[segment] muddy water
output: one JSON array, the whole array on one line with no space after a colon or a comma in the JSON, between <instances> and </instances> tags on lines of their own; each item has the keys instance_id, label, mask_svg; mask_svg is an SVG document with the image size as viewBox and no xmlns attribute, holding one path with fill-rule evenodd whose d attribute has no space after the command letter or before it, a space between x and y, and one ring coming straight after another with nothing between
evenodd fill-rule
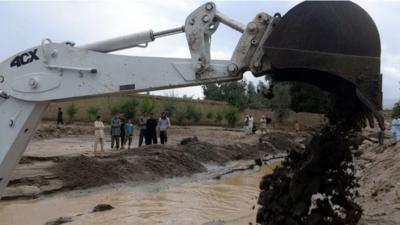
<instances>
[{"instance_id":1,"label":"muddy water","mask_svg":"<svg viewBox=\"0 0 400 225\"><path fill-rule=\"evenodd\" d=\"M118 225L129 224L158 224L191 225L203 224L212 221L225 221L225 224L242 224L255 223L257 197L259 193L258 189L260 178L264 175L271 172L271 167L264 166L257 170L231 175L220 180L204 179L191 182L182 182L178 186L176 181L138 187L121 186L81 192L71 192L34 200L5 201L0 203L0 225L43 225L47 221L53 218L71 216L73 221L67 224L83 224L87 225L96 224ZM116 208L106 212L90 213L94 206L100 203L110 204Z\"/></svg>"}]
</instances>

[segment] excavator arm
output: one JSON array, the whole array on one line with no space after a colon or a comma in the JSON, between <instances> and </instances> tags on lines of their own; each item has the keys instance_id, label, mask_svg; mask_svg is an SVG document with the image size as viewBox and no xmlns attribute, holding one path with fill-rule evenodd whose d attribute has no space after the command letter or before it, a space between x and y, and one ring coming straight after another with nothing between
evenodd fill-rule
<instances>
[{"instance_id":1,"label":"excavator arm","mask_svg":"<svg viewBox=\"0 0 400 225\"><path fill-rule=\"evenodd\" d=\"M288 69L306 69L311 66L315 70L319 70L311 62L316 58L306 58L302 61L294 55L284 55L285 43L280 44L285 38L296 39L296 35L287 37L280 24L285 22L285 16L281 18L279 14L272 16L262 12L245 26L217 11L215 3L209 2L199 7L187 17L184 26L158 32L146 31L75 47L73 42L55 43L45 38L40 45L12 56L0 64L0 193L4 190L14 169L26 148L29 141L49 103L53 101L84 98L96 96L157 90L236 80L242 79L244 72L250 71L257 76L272 74L285 80L297 80L283 73ZM145 47L156 39L185 32L191 56L189 59L125 56L112 54L109 52L136 47ZM241 33L241 37L230 60L212 60L210 52L211 37L221 23ZM364 99L379 121L384 121L380 116L381 104L381 96L363 89L365 83L366 87L380 87L381 75L365 82L356 80L358 73L344 74L356 79L349 79L341 74L342 70L330 66L329 73L352 84L355 89L363 93ZM289 50L305 51L309 52L317 49L304 49L299 40L298 45L288 45ZM380 72L375 65L371 65L375 68L362 68L366 71ZM306 82L314 79L303 79ZM358 82L364 84L358 87ZM330 87L336 85L331 82Z\"/></svg>"}]
</instances>

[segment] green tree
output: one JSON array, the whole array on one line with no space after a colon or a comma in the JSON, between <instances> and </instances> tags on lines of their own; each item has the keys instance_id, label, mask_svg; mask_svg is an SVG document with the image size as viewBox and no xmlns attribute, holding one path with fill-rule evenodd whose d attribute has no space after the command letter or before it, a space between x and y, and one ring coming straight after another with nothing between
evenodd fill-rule
<instances>
[{"instance_id":1,"label":"green tree","mask_svg":"<svg viewBox=\"0 0 400 225\"><path fill-rule=\"evenodd\" d=\"M185 119L189 121L191 120L192 121L197 123L198 122L199 122L202 117L202 112L192 103L186 103L185 106Z\"/></svg>"},{"instance_id":2,"label":"green tree","mask_svg":"<svg viewBox=\"0 0 400 225\"><path fill-rule=\"evenodd\" d=\"M395 118L400 117L400 101L399 101L396 103L395 104L392 110L392 118Z\"/></svg>"},{"instance_id":3,"label":"green tree","mask_svg":"<svg viewBox=\"0 0 400 225\"><path fill-rule=\"evenodd\" d=\"M67 107L67 111L68 119L69 123L73 123L77 112L78 112L78 109L74 103L72 103Z\"/></svg>"},{"instance_id":4,"label":"green tree","mask_svg":"<svg viewBox=\"0 0 400 225\"><path fill-rule=\"evenodd\" d=\"M215 121L216 123L220 123L223 119L223 114L219 111L217 111L215 117Z\"/></svg>"},{"instance_id":5,"label":"green tree","mask_svg":"<svg viewBox=\"0 0 400 225\"><path fill-rule=\"evenodd\" d=\"M214 115L215 114L211 111L210 111L206 114L206 118L209 120L213 119Z\"/></svg>"},{"instance_id":6,"label":"green tree","mask_svg":"<svg viewBox=\"0 0 400 225\"><path fill-rule=\"evenodd\" d=\"M119 112L120 106L117 104L111 104L113 105L109 105L109 110L112 115L114 115Z\"/></svg>"},{"instance_id":7,"label":"green tree","mask_svg":"<svg viewBox=\"0 0 400 225\"><path fill-rule=\"evenodd\" d=\"M182 125L185 118L185 109L182 107L178 107L175 112L175 117L178 124Z\"/></svg>"},{"instance_id":8,"label":"green tree","mask_svg":"<svg viewBox=\"0 0 400 225\"><path fill-rule=\"evenodd\" d=\"M137 115L137 111L139 104L138 100L136 98L132 98L124 102L119 106L119 110L117 111L124 113L126 118L130 119L131 118L135 118Z\"/></svg>"},{"instance_id":9,"label":"green tree","mask_svg":"<svg viewBox=\"0 0 400 225\"><path fill-rule=\"evenodd\" d=\"M219 85L213 84L205 85L201 88L203 88L203 93L205 97L205 99L212 100L221 101L225 101L234 106L235 106L240 109L244 109L247 105L248 100L246 92L246 88L247 84L244 80L241 81L229 82Z\"/></svg>"},{"instance_id":10,"label":"green tree","mask_svg":"<svg viewBox=\"0 0 400 225\"><path fill-rule=\"evenodd\" d=\"M225 111L225 118L227 121L229 125L229 126L234 127L236 124L239 118L239 112L238 108L234 107L228 107Z\"/></svg>"},{"instance_id":11,"label":"green tree","mask_svg":"<svg viewBox=\"0 0 400 225\"><path fill-rule=\"evenodd\" d=\"M171 98L171 99L166 100L164 103L164 110L169 117L172 117L174 114L176 110L176 100Z\"/></svg>"},{"instance_id":12,"label":"green tree","mask_svg":"<svg viewBox=\"0 0 400 225\"><path fill-rule=\"evenodd\" d=\"M143 99L141 105L141 112L144 113L150 113L154 111L157 106L157 104L153 98L152 98L148 95L146 95Z\"/></svg>"},{"instance_id":13,"label":"green tree","mask_svg":"<svg viewBox=\"0 0 400 225\"><path fill-rule=\"evenodd\" d=\"M88 116L90 121L93 121L96 116L97 116L99 111L99 107L96 105L92 105L88 107L87 110Z\"/></svg>"},{"instance_id":14,"label":"green tree","mask_svg":"<svg viewBox=\"0 0 400 225\"><path fill-rule=\"evenodd\" d=\"M330 104L330 96L328 92L323 91L317 87L309 84L297 82L291 82L290 94L291 98L291 102L290 107L293 111L298 112L324 113L327 111Z\"/></svg>"},{"instance_id":15,"label":"green tree","mask_svg":"<svg viewBox=\"0 0 400 225\"><path fill-rule=\"evenodd\" d=\"M290 89L290 85L286 83L276 83L273 88L273 92L274 96L271 100L271 107L273 111L276 115L278 122L282 122L286 119L287 119L290 114L290 106L291 102Z\"/></svg>"}]
</instances>

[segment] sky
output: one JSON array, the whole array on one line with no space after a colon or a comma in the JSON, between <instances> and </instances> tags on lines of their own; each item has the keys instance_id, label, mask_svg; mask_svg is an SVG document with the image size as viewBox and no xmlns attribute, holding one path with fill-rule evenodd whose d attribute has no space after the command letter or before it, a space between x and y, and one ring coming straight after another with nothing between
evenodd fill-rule
<instances>
[{"instance_id":1,"label":"sky","mask_svg":"<svg viewBox=\"0 0 400 225\"><path fill-rule=\"evenodd\" d=\"M49 38L54 42L72 41L79 45L151 29L157 31L183 26L186 18L192 11L207 1L164 1L160 0L142 1L137 0L129 1L11 1L0 1L0 62L23 50L40 45L42 38ZM390 105L395 101L400 99L400 34L399 29L400 13L400 1L354 1L367 11L376 23L380 33L382 49L381 62L381 71L383 75L383 83L384 105ZM271 15L279 11L282 15L301 1L215 1L218 10L245 25L254 18L256 14L263 11ZM184 34L180 34L163 38L150 43L146 49L135 48L114 53L126 55L189 58L190 54ZM211 53L212 59L225 59L229 60L241 34L221 24L212 37ZM192 87L154 92L156 94L181 96L185 95L197 98L203 97L201 87ZM249 73L245 73L245 79L256 84L261 78L256 79Z\"/></svg>"}]
</instances>

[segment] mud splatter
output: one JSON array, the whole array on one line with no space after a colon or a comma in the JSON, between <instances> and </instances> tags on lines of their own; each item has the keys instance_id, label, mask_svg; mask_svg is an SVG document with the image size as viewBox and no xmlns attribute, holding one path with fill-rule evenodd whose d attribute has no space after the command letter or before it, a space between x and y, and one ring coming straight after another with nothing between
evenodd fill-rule
<instances>
[{"instance_id":1,"label":"mud splatter","mask_svg":"<svg viewBox=\"0 0 400 225\"><path fill-rule=\"evenodd\" d=\"M354 96L338 97L333 101L332 108L326 115L329 120L329 124L322 128L320 132L314 136L303 152L291 150L280 168L275 169L273 173L264 177L260 184L260 193L258 202L261 206L257 214L257 222L263 225L342 225L346 224L353 225L357 224L362 214L362 209L354 200L358 193L354 189L358 187L351 155L350 146L354 146L351 138L352 134L360 130L365 124L367 110Z\"/></svg>"}]
</instances>

